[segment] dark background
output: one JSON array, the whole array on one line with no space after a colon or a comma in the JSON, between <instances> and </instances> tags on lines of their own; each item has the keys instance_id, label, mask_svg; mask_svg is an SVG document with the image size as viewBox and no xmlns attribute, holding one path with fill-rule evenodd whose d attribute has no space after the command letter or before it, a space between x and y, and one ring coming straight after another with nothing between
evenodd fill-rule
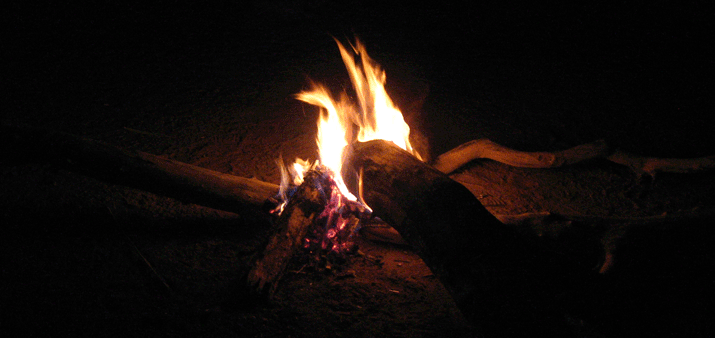
<instances>
[{"instance_id":1,"label":"dark background","mask_svg":"<svg viewBox=\"0 0 715 338\"><path fill-rule=\"evenodd\" d=\"M372 55L388 70L388 87L398 103L427 97L417 120L430 137L433 153L438 154L469 136L453 124L470 125L489 136L489 125L480 125L478 113L496 114L502 122L529 130L532 125L550 130L551 141L526 138L512 145L526 149L563 146L604 137L617 146L648 155L685 157L708 154L713 145L706 119L712 110L712 6L700 2L685 4L669 1L597 3L563 5L502 2L452 3L373 1L362 2L282 1L224 2L210 5L168 1L141 3L102 1L88 7L58 2L14 5L7 15L8 38L3 39L4 53L10 53L6 111L20 115L66 110L69 118L82 100L119 86L171 80L176 87L194 85L211 86L210 76L234 76L235 91L253 91L279 77L290 78L295 86L305 86L307 76L322 80L339 75L324 74L338 64L331 35L344 41L356 34L364 41ZM298 90L286 87L286 97ZM450 131L449 142L442 135ZM144 73L139 78L130 72Z\"/></svg>"}]
</instances>

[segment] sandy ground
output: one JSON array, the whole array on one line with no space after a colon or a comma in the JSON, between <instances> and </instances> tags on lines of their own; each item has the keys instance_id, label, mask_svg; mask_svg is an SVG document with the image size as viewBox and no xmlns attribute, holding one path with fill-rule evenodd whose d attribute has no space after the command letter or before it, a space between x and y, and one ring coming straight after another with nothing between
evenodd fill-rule
<instances>
[{"instance_id":1,"label":"sandy ground","mask_svg":"<svg viewBox=\"0 0 715 338\"><path fill-rule=\"evenodd\" d=\"M541 236L559 270L547 272L559 283L545 287L542 280L522 292L526 301L507 294L486 322L466 323L444 288L410 247L359 239L360 253L330 270L312 271L297 259L272 302L247 302L241 293L240 278L266 230L268 219L261 211L239 215L198 206L140 190L102 182L47 164L21 149L5 149L0 168L0 196L3 205L1 327L13 328L23 336L122 336L373 337L528 336L609 337L670 334L712 336L712 219L715 185L712 173L642 177L607 161L592 161L553 170L517 169L490 161L475 161L455 174L493 214L514 214L543 211L582 218L570 224L558 218L518 227L524 234ZM236 175L278 183L277 158L315 158L315 109L294 100L291 95L307 87L309 78L343 89L348 82L331 34L346 36L357 19L345 14L317 24L317 7L299 1L276 5L257 1L249 10L233 7L206 13L183 8L170 11L164 23L150 24L162 11L112 24L63 24L50 18L37 29L32 21L14 20L20 34L8 43L16 50L3 120L63 131ZM432 30L447 15L445 10L432 19L386 22L370 27L370 15L359 12L365 22L355 26L372 56L388 70L388 90L421 140L420 147L432 157L471 139L484 137L521 150L556 150L599 139L632 152L650 156L694 157L713 154L713 140L702 116L713 107L708 101L712 88L697 48L686 58L650 57L648 41L628 47L596 48L597 38L578 43L579 33L562 35L563 45L530 31L531 25L549 20L524 20L519 27L501 32L494 23L448 24L447 30ZM619 253L616 269L606 276L597 273L605 249ZM637 216L656 220L642 224L631 220Z\"/></svg>"}]
</instances>

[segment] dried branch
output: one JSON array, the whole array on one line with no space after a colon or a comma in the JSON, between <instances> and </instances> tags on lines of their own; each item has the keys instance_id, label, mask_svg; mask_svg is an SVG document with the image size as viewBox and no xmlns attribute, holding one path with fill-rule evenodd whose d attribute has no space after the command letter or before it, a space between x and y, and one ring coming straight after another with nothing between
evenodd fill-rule
<instances>
[{"instance_id":1,"label":"dried branch","mask_svg":"<svg viewBox=\"0 0 715 338\"><path fill-rule=\"evenodd\" d=\"M706 171L715 169L715 155L696 158L666 158L644 157L631 154L621 150L611 151L605 141L600 140L557 152L527 152L515 150L498 144L486 139L476 139L463 144L437 157L432 165L445 174L450 174L471 161L478 159L491 159L514 167L533 168L554 168L590 159L602 158L618 164L626 166L639 175L647 175L653 177L658 173L664 172L673 173L689 173Z\"/></svg>"},{"instance_id":2,"label":"dried branch","mask_svg":"<svg viewBox=\"0 0 715 338\"><path fill-rule=\"evenodd\" d=\"M553 168L574 163L593 158L603 157L608 154L608 147L605 141L601 140L577 146L566 150L555 152L525 152L512 149L498 144L486 139L478 139L463 144L437 157L433 164L436 169L447 174L451 173L474 159L491 159L514 167L537 168Z\"/></svg>"}]
</instances>

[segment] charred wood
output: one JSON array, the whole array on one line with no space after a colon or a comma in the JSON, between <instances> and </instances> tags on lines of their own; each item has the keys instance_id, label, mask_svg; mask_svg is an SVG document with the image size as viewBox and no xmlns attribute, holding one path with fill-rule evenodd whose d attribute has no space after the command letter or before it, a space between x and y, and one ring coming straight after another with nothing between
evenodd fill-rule
<instances>
[{"instance_id":1,"label":"charred wood","mask_svg":"<svg viewBox=\"0 0 715 338\"><path fill-rule=\"evenodd\" d=\"M446 287L465 316L478 322L488 321L490 316L502 316L492 307L497 307L501 297L517 297L526 279L514 275L515 271L530 271L542 277L550 275L542 268L538 245L530 238L523 237L504 225L484 208L470 191L444 174L390 143L378 140L353 144L343 173L349 183L356 180L357 172L363 171L363 200L373 209L373 213L395 228L399 233L415 250ZM538 284L538 278L533 275L529 283Z\"/></svg>"},{"instance_id":2,"label":"charred wood","mask_svg":"<svg viewBox=\"0 0 715 338\"><path fill-rule=\"evenodd\" d=\"M301 248L311 226L322 212L326 205L330 196L328 192L324 190L325 185L321 174L312 170L304 179L304 181L293 195L277 220L272 227L265 249L255 258L247 277L249 291L269 299L273 296L283 275L295 252Z\"/></svg>"}]
</instances>

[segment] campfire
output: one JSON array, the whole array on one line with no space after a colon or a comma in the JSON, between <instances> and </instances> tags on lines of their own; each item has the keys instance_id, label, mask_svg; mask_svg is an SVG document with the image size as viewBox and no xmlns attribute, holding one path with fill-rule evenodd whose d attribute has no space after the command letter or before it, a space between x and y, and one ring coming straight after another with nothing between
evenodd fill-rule
<instances>
[{"instance_id":1,"label":"campfire","mask_svg":"<svg viewBox=\"0 0 715 338\"><path fill-rule=\"evenodd\" d=\"M344 92L336 100L330 90L321 85L313 82L311 90L301 92L295 96L301 101L317 106L320 110L316 140L319 156L314 162L298 159L287 169L281 157L277 162L281 172L281 181L279 194L280 204L273 212L280 215L299 186L305 181L304 177L313 175L325 189L327 205L319 217L323 230L318 230L325 238L319 240L321 249L342 252L350 245L342 240L352 237L347 234L357 230L357 220L369 217L371 210L361 196L362 177L358 173L357 196L347 188L342 175L342 170L348 145L356 141L363 142L378 139L389 141L418 158L422 158L412 147L409 140L410 128L405 121L400 110L396 107L384 88L386 77L385 73L375 61L370 58L361 42L357 40L350 50L336 40L341 56L350 76L357 102ZM311 247L314 241L307 240Z\"/></svg>"},{"instance_id":2,"label":"campfire","mask_svg":"<svg viewBox=\"0 0 715 338\"><path fill-rule=\"evenodd\" d=\"M281 158L278 162L282 176L279 195L282 202L275 211L280 213L288 201L291 190L303 183L303 177L310 171L319 170L329 176L335 191L331 193L331 205L334 199L336 208L341 208L345 203L356 202L369 210L359 194L357 198L345 185L342 175L342 169L347 147L355 141L364 142L376 139L389 141L419 158L420 156L412 147L409 140L410 128L406 123L399 109L395 106L384 88L386 77L385 73L375 61L370 58L361 42L357 39L350 52L336 39L338 47L354 88L357 104L344 91L336 101L328 89L321 84L313 83L311 90L297 94L297 99L316 106L320 109L316 141L319 153L319 159L312 163L298 158L288 170L284 165Z\"/></svg>"},{"instance_id":3,"label":"campfire","mask_svg":"<svg viewBox=\"0 0 715 338\"><path fill-rule=\"evenodd\" d=\"M279 215L278 224L289 223L297 217L291 210L307 200L315 204L315 212L300 222L300 226L288 224L284 231L291 232L291 228L301 229L296 233L292 233L287 236L275 236L265 251L272 252L278 247L287 246L286 250L291 250L299 238L303 248L316 256L316 261L321 261L322 254L341 255L354 251L353 234L360 228L360 223L370 221L372 210L364 200L361 187L363 182L362 167L349 175L357 179L357 191L350 192L343 177L343 169L349 145L354 143L375 140L387 141L421 159L410 143L410 128L405 121L400 110L395 106L385 89L386 74L375 61L370 58L361 42L357 40L347 48L336 39L337 45L349 75L354 91L354 99L345 91L336 99L329 89L318 83L312 83L312 89L297 94L296 98L319 108L320 113L316 138L319 158L312 162L297 158L292 165L286 167L281 157L277 160L281 173L281 182L278 196L279 204L272 212ZM285 268L285 256L275 256L269 254L261 258L249 278L262 289L266 278L272 283L283 272L265 270L281 270ZM288 242L276 239L290 238Z\"/></svg>"}]
</instances>

